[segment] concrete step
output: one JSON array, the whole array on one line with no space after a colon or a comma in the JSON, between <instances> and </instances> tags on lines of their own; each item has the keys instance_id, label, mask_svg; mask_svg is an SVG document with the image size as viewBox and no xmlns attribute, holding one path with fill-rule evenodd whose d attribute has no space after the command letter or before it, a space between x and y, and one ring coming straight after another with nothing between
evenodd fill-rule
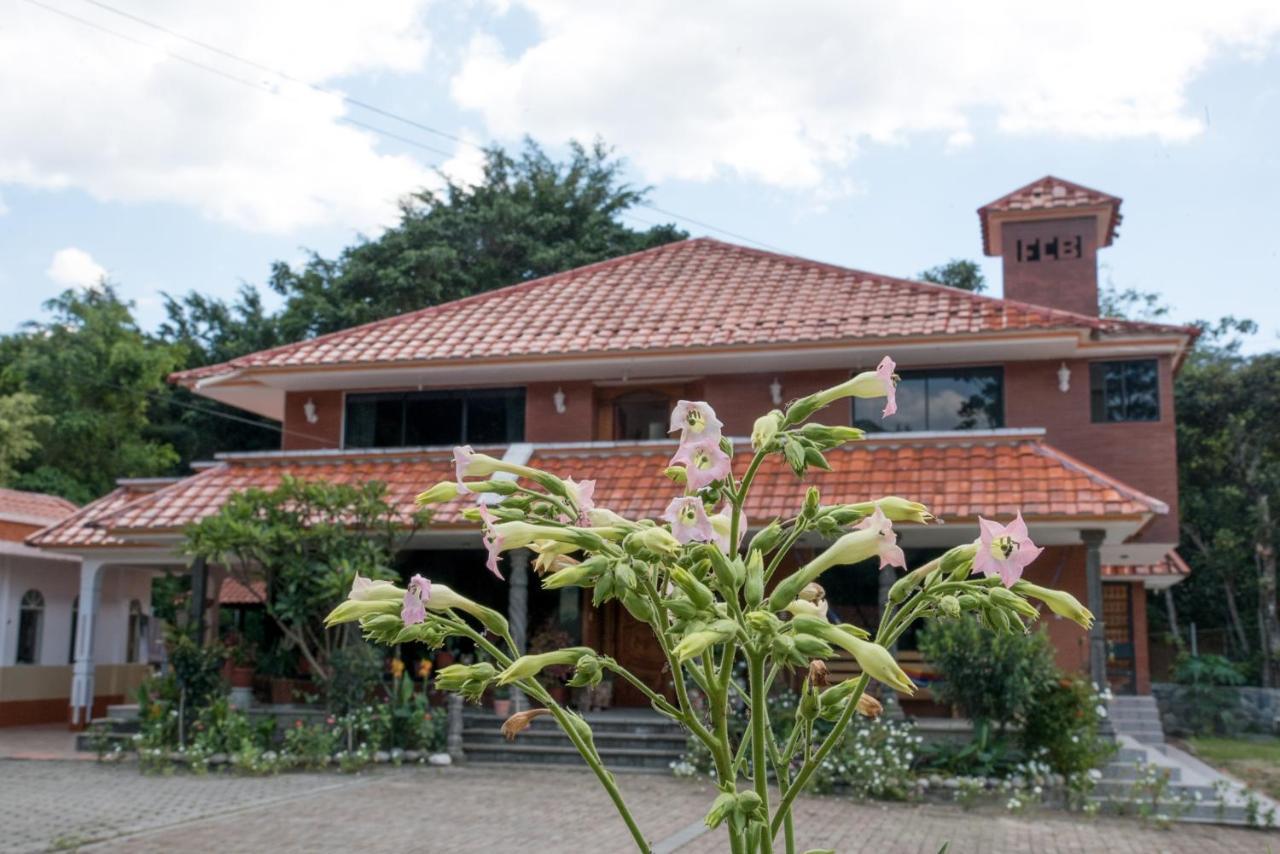
<instances>
[{"instance_id":1,"label":"concrete step","mask_svg":"<svg viewBox=\"0 0 1280 854\"><path fill-rule=\"evenodd\" d=\"M604 733L636 733L666 735L684 733L679 724L654 714L609 712L583 715L586 721L597 735ZM497 731L506 719L488 712L467 712L464 716L464 727L477 729L490 728ZM536 718L526 732L542 729L560 731L557 723L549 716Z\"/></svg>"},{"instance_id":2,"label":"concrete step","mask_svg":"<svg viewBox=\"0 0 1280 854\"><path fill-rule=\"evenodd\" d=\"M595 732L594 740L598 748L622 748L657 751L677 757L684 753L688 741L681 735L641 733ZM535 729L531 727L518 735L514 743L571 746L568 737L560 730ZM504 745L509 743L497 728L463 728L464 749L469 749L473 746L492 745Z\"/></svg>"},{"instance_id":3,"label":"concrete step","mask_svg":"<svg viewBox=\"0 0 1280 854\"><path fill-rule=\"evenodd\" d=\"M1163 815L1172 821L1195 823L1250 826L1249 815L1245 807L1216 800L1205 800L1186 806L1179 807L1169 802L1163 802L1154 808L1147 802L1135 800L1131 801L1121 801L1091 796L1090 800L1100 804L1103 812L1116 815L1142 815L1144 810L1149 811L1154 810L1156 815Z\"/></svg>"},{"instance_id":4,"label":"concrete step","mask_svg":"<svg viewBox=\"0 0 1280 854\"><path fill-rule=\"evenodd\" d=\"M488 763L544 764L550 765L587 767L585 762L575 748L539 744L527 745L518 742L501 745L463 745L467 762ZM645 770L669 772L670 764L676 758L667 752L621 748L607 748L597 745L599 754L606 767L612 769Z\"/></svg>"},{"instance_id":5,"label":"concrete step","mask_svg":"<svg viewBox=\"0 0 1280 854\"><path fill-rule=\"evenodd\" d=\"M139 708L138 704L117 704L107 706L107 718L115 720L130 721L139 719Z\"/></svg>"},{"instance_id":6,"label":"concrete step","mask_svg":"<svg viewBox=\"0 0 1280 854\"><path fill-rule=\"evenodd\" d=\"M1133 781L1139 778L1139 766L1137 762L1129 761L1130 762L1113 761L1101 769L1103 780ZM1169 778L1171 782L1180 782L1182 778L1182 769L1177 767L1168 767Z\"/></svg>"}]
</instances>

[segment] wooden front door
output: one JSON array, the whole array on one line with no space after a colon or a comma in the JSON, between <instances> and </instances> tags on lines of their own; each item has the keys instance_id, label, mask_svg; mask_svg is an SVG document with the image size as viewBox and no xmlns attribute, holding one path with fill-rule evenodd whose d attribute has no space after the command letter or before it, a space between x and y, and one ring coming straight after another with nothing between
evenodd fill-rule
<instances>
[{"instance_id":1,"label":"wooden front door","mask_svg":"<svg viewBox=\"0 0 1280 854\"><path fill-rule=\"evenodd\" d=\"M604 609L604 647L607 653L656 692L674 701L674 687L666 667L666 660L650 628L634 619L617 601L608 604ZM615 678L613 692L613 705L621 707L650 706L649 701L639 690L623 679Z\"/></svg>"},{"instance_id":2,"label":"wooden front door","mask_svg":"<svg viewBox=\"0 0 1280 854\"><path fill-rule=\"evenodd\" d=\"M1120 694L1136 694L1136 665L1134 641L1132 631L1132 582L1113 582L1103 584L1103 615L1107 648L1107 671L1108 683L1114 692Z\"/></svg>"}]
</instances>

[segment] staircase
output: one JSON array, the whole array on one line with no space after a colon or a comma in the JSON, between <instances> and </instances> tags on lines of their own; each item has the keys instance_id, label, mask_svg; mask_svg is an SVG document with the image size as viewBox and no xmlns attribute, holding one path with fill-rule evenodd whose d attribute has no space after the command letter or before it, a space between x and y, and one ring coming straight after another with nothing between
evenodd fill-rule
<instances>
[{"instance_id":1,"label":"staircase","mask_svg":"<svg viewBox=\"0 0 1280 854\"><path fill-rule=\"evenodd\" d=\"M108 705L106 717L93 719L87 729L76 734L75 745L77 751L94 752L95 733L100 733L100 737L104 738L111 744L118 744L125 749L131 749L133 742L133 735L140 731L139 709L138 704Z\"/></svg>"},{"instance_id":2,"label":"staircase","mask_svg":"<svg viewBox=\"0 0 1280 854\"><path fill-rule=\"evenodd\" d=\"M1149 818L1163 818L1174 821L1268 827L1280 820L1280 811L1275 803L1264 796L1248 793L1240 784L1175 747L1167 744L1145 744L1128 735L1116 735L1118 750L1114 758L1102 770L1102 776L1089 797L1106 812L1125 814L1144 814Z\"/></svg>"},{"instance_id":3,"label":"staircase","mask_svg":"<svg viewBox=\"0 0 1280 854\"><path fill-rule=\"evenodd\" d=\"M1128 736L1140 743L1156 745L1165 743L1165 739L1158 707L1155 698L1150 695L1119 695L1113 697L1108 704L1108 716L1106 721L1109 725L1110 734Z\"/></svg>"},{"instance_id":4,"label":"staircase","mask_svg":"<svg viewBox=\"0 0 1280 854\"><path fill-rule=\"evenodd\" d=\"M671 763L679 759L685 751L686 739L679 725L648 709L613 709L584 716L594 732L595 747L607 768L615 770L668 773ZM469 711L464 714L463 748L468 763L516 763L586 767L579 753L550 716L539 717L512 742L507 742L499 731L504 719L485 711Z\"/></svg>"}]
</instances>

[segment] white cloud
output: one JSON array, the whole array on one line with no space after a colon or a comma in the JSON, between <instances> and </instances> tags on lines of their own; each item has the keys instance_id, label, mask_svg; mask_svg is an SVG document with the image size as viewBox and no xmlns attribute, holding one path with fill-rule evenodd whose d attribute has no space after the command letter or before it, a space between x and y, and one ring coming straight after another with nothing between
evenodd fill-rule
<instances>
[{"instance_id":1,"label":"white cloud","mask_svg":"<svg viewBox=\"0 0 1280 854\"><path fill-rule=\"evenodd\" d=\"M371 230L396 218L396 199L434 179L415 158L378 153L378 136L340 122L347 110L340 98L303 85L291 84L88 5L57 4L109 28L256 83L269 80L285 97L237 84L174 59L165 53L126 42L40 8L15 2L7 10L0 36L0 78L19 84L0 87L0 110L7 132L0 134L0 185L81 189L101 201L174 203L193 207L209 218L257 231L286 232L307 226L336 225ZM411 73L422 68L430 42L421 22L425 0L383 0L373 3L290 0L225 0L215 3L136 0L128 5L129 12L283 71L305 82L335 87L339 78L362 73Z\"/></svg>"},{"instance_id":2,"label":"white cloud","mask_svg":"<svg viewBox=\"0 0 1280 854\"><path fill-rule=\"evenodd\" d=\"M94 259L91 254L77 247L66 247L55 252L45 274L54 282L63 287L97 287L108 274L107 270Z\"/></svg>"},{"instance_id":3,"label":"white cloud","mask_svg":"<svg viewBox=\"0 0 1280 854\"><path fill-rule=\"evenodd\" d=\"M707 180L728 173L782 187L820 187L869 144L899 144L915 134L927 134L952 150L977 142L989 119L1000 132L1102 138L1146 136L1174 142L1202 132L1201 110L1187 102L1187 86L1215 57L1261 55L1280 35L1280 3L1270 0L1127 2L1084 0L1069 4L998 0L974 3L822 0L807 3L739 2L512 0L532 13L539 36L518 55L507 55L493 37L474 37L451 87L459 105L478 111L491 131L504 138L527 132L546 140L604 135L651 179Z\"/></svg>"}]
</instances>

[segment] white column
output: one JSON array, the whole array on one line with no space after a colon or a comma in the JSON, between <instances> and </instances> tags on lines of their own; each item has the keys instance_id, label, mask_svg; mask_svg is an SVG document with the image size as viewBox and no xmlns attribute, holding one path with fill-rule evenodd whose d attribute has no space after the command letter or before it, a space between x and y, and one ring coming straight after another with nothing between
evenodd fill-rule
<instances>
[{"instance_id":1,"label":"white column","mask_svg":"<svg viewBox=\"0 0 1280 854\"><path fill-rule=\"evenodd\" d=\"M81 564L79 601L77 621L75 657L71 690L70 713L72 726L87 724L92 716L94 693L94 639L104 562L94 558L85 558Z\"/></svg>"},{"instance_id":2,"label":"white column","mask_svg":"<svg viewBox=\"0 0 1280 854\"><path fill-rule=\"evenodd\" d=\"M1105 630L1102 575L1100 547L1105 537L1105 532L1101 530L1081 530L1080 536L1086 550L1086 560L1085 565L1086 579L1087 606L1094 615L1094 622L1089 632L1089 670L1091 679L1099 690L1107 688L1107 646Z\"/></svg>"}]
</instances>

